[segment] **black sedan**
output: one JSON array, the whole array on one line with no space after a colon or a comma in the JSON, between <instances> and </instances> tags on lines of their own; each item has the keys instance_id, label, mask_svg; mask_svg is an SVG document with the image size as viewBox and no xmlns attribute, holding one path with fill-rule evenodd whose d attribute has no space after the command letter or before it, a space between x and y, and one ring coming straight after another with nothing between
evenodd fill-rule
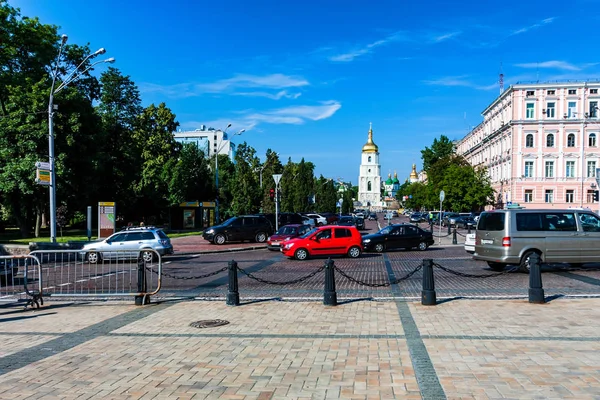
<instances>
[{"instance_id":1,"label":"black sedan","mask_svg":"<svg viewBox=\"0 0 600 400\"><path fill-rule=\"evenodd\" d=\"M371 251L382 252L389 249L397 249L401 248L408 249L416 248L422 251L426 250L430 246L434 243L432 233L410 224L399 224L387 226L376 233L363 236L363 246L365 251Z\"/></svg>"},{"instance_id":2,"label":"black sedan","mask_svg":"<svg viewBox=\"0 0 600 400\"><path fill-rule=\"evenodd\" d=\"M354 217L350 216L340 216L337 222L337 225L348 226L355 226L355 222Z\"/></svg>"}]
</instances>

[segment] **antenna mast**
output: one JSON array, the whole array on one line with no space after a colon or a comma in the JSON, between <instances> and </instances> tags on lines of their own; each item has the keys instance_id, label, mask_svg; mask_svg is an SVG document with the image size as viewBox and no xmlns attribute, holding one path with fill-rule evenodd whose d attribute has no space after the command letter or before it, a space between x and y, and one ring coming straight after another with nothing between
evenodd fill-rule
<instances>
[{"instance_id":1,"label":"antenna mast","mask_svg":"<svg viewBox=\"0 0 600 400\"><path fill-rule=\"evenodd\" d=\"M500 93L501 95L504 91L504 75L502 69L502 61L500 64L499 81L498 80Z\"/></svg>"}]
</instances>

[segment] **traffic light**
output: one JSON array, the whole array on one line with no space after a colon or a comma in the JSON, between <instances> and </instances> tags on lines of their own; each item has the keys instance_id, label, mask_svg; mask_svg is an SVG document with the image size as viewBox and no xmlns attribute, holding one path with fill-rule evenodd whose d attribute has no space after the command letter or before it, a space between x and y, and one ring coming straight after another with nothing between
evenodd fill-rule
<instances>
[{"instance_id":1,"label":"traffic light","mask_svg":"<svg viewBox=\"0 0 600 400\"><path fill-rule=\"evenodd\" d=\"M274 199L275 197L275 189L271 188L269 191L269 195L270 199Z\"/></svg>"},{"instance_id":2,"label":"traffic light","mask_svg":"<svg viewBox=\"0 0 600 400\"><path fill-rule=\"evenodd\" d=\"M594 201L599 201L600 199L600 192L599 190L595 190L593 193L593 197Z\"/></svg>"}]
</instances>

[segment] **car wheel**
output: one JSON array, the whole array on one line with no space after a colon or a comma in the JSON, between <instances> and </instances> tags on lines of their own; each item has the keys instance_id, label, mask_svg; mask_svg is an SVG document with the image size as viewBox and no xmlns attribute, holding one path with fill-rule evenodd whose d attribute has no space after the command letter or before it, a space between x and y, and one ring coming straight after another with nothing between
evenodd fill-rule
<instances>
[{"instance_id":1,"label":"car wheel","mask_svg":"<svg viewBox=\"0 0 600 400\"><path fill-rule=\"evenodd\" d=\"M148 263L152 263L155 257L154 253L150 251L142 251L141 255L141 259L145 262Z\"/></svg>"},{"instance_id":2,"label":"car wheel","mask_svg":"<svg viewBox=\"0 0 600 400\"><path fill-rule=\"evenodd\" d=\"M519 265L519 269L520 271L525 273L529 273L530 269L529 264L529 260L532 254L537 253L534 251L527 251L523 256ZM540 264L542 261L541 255L540 254Z\"/></svg>"},{"instance_id":3,"label":"car wheel","mask_svg":"<svg viewBox=\"0 0 600 400\"><path fill-rule=\"evenodd\" d=\"M86 257L88 262L91 264L95 264L99 262L100 261L100 257L99 253L95 252L89 252Z\"/></svg>"},{"instance_id":4,"label":"car wheel","mask_svg":"<svg viewBox=\"0 0 600 400\"><path fill-rule=\"evenodd\" d=\"M429 245L425 242L420 242L418 246L418 250L423 251L427 250L428 246Z\"/></svg>"},{"instance_id":5,"label":"car wheel","mask_svg":"<svg viewBox=\"0 0 600 400\"><path fill-rule=\"evenodd\" d=\"M258 243L263 243L267 240L267 236L266 233L262 232L258 232L255 237L255 241Z\"/></svg>"},{"instance_id":6,"label":"car wheel","mask_svg":"<svg viewBox=\"0 0 600 400\"><path fill-rule=\"evenodd\" d=\"M385 249L385 247L383 243L378 243L374 245L374 250L379 253L383 252Z\"/></svg>"},{"instance_id":7,"label":"car wheel","mask_svg":"<svg viewBox=\"0 0 600 400\"><path fill-rule=\"evenodd\" d=\"M501 263L493 262L488 262L488 266L493 270L498 272L503 271L506 265Z\"/></svg>"},{"instance_id":8,"label":"car wheel","mask_svg":"<svg viewBox=\"0 0 600 400\"><path fill-rule=\"evenodd\" d=\"M306 249L300 248L301 249L297 249L295 253L295 259L302 261L302 260L306 260L308 257L308 253Z\"/></svg>"},{"instance_id":9,"label":"car wheel","mask_svg":"<svg viewBox=\"0 0 600 400\"><path fill-rule=\"evenodd\" d=\"M221 245L225 243L226 241L226 239L224 235L223 234L219 234L214 237L214 243L218 245Z\"/></svg>"},{"instance_id":10,"label":"car wheel","mask_svg":"<svg viewBox=\"0 0 600 400\"><path fill-rule=\"evenodd\" d=\"M351 258L356 258L360 257L361 253L361 252L360 248L356 246L352 246L348 251L347 255Z\"/></svg>"}]
</instances>

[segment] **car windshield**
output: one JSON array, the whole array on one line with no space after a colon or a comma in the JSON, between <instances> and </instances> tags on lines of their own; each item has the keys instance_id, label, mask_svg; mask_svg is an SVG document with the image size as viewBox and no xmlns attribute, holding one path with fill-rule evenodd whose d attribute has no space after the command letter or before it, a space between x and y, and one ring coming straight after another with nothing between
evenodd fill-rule
<instances>
[{"instance_id":1,"label":"car windshield","mask_svg":"<svg viewBox=\"0 0 600 400\"><path fill-rule=\"evenodd\" d=\"M393 228L393 226L388 226L382 229L377 233L382 234L386 235L389 234L390 234Z\"/></svg>"},{"instance_id":2,"label":"car windshield","mask_svg":"<svg viewBox=\"0 0 600 400\"><path fill-rule=\"evenodd\" d=\"M303 235L301 236L300 237L304 239L307 238L317 231L318 231L318 228L314 228L310 230Z\"/></svg>"},{"instance_id":3,"label":"car windshield","mask_svg":"<svg viewBox=\"0 0 600 400\"><path fill-rule=\"evenodd\" d=\"M292 235L296 234L296 229L295 227L283 226L285 227L281 227L276 233L276 234L281 235Z\"/></svg>"},{"instance_id":4,"label":"car windshield","mask_svg":"<svg viewBox=\"0 0 600 400\"><path fill-rule=\"evenodd\" d=\"M232 217L222 223L221 225L226 226L231 224L236 218L237 217Z\"/></svg>"}]
</instances>

